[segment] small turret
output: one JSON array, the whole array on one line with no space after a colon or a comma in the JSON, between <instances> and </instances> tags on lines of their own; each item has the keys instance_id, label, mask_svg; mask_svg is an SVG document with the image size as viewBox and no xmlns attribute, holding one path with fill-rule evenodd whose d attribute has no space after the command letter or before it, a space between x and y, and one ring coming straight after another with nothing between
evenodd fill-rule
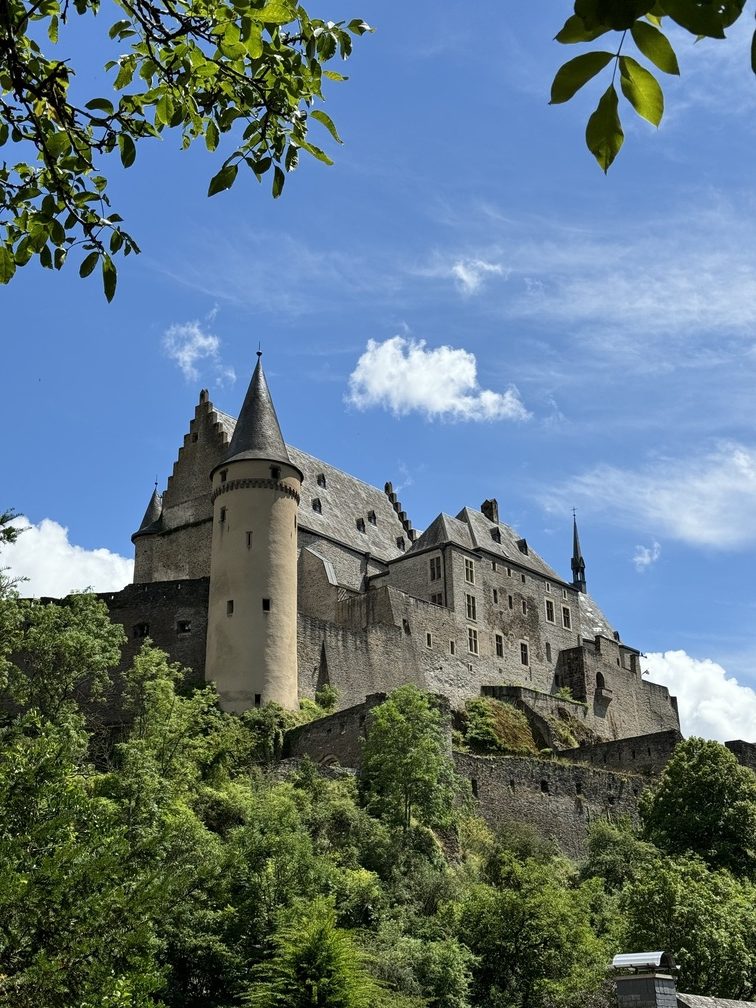
<instances>
[{"instance_id":1,"label":"small turret","mask_svg":"<svg viewBox=\"0 0 756 1008\"><path fill-rule=\"evenodd\" d=\"M156 527L162 516L162 496L158 491L156 483L143 518L138 530L132 536L132 543L139 535L153 533L159 530Z\"/></svg>"},{"instance_id":2,"label":"small turret","mask_svg":"<svg viewBox=\"0 0 756 1008\"><path fill-rule=\"evenodd\" d=\"M575 513L573 509L573 553L571 561L571 566L573 578L572 586L582 593L586 592L585 562L582 555L578 532Z\"/></svg>"},{"instance_id":3,"label":"small turret","mask_svg":"<svg viewBox=\"0 0 756 1008\"><path fill-rule=\"evenodd\" d=\"M216 683L224 709L238 712L273 701L290 710L298 706L297 649L297 513L303 476L288 455L258 353L258 360L226 456L211 472L213 511L206 677Z\"/></svg>"},{"instance_id":4,"label":"small turret","mask_svg":"<svg viewBox=\"0 0 756 1008\"><path fill-rule=\"evenodd\" d=\"M154 580L154 556L155 536L162 531L162 523L163 503L162 496L158 491L156 483L148 505L141 523L138 529L131 538L135 548L134 579L135 584L145 583Z\"/></svg>"}]
</instances>

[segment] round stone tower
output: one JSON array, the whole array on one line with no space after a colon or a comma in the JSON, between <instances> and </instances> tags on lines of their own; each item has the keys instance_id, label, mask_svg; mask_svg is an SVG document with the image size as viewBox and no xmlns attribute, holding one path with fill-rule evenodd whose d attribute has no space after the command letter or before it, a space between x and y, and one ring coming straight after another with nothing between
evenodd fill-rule
<instances>
[{"instance_id":1,"label":"round stone tower","mask_svg":"<svg viewBox=\"0 0 756 1008\"><path fill-rule=\"evenodd\" d=\"M208 620L206 678L216 683L224 710L238 712L273 701L291 710L298 706L297 650L297 513L303 474L289 459L258 354L258 361L225 459L212 472L213 525Z\"/></svg>"}]
</instances>

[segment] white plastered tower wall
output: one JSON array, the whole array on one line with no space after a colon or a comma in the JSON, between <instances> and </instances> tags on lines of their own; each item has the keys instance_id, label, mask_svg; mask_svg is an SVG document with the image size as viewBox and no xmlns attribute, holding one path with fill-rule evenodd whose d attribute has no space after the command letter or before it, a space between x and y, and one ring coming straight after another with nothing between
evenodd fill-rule
<instances>
[{"instance_id":1,"label":"white plastered tower wall","mask_svg":"<svg viewBox=\"0 0 756 1008\"><path fill-rule=\"evenodd\" d=\"M213 528L211 553L206 678L215 682L223 709L237 713L273 701L290 710L298 707L297 638L297 516L303 473L289 460L259 359L225 460L212 472Z\"/></svg>"}]
</instances>

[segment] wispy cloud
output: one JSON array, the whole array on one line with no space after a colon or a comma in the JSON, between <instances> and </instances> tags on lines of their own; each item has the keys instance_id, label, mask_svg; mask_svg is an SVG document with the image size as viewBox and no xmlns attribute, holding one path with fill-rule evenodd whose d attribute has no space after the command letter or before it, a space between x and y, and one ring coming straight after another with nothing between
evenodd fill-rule
<instances>
[{"instance_id":1,"label":"wispy cloud","mask_svg":"<svg viewBox=\"0 0 756 1008\"><path fill-rule=\"evenodd\" d=\"M379 343L371 339L350 377L347 401L358 408L383 407L398 416L417 411L430 417L469 421L524 420L530 416L523 404L515 387L511 386L503 393L481 388L478 383L476 357L464 349L444 346L429 350L424 342L398 335Z\"/></svg>"},{"instance_id":2,"label":"wispy cloud","mask_svg":"<svg viewBox=\"0 0 756 1008\"><path fill-rule=\"evenodd\" d=\"M177 364L187 381L197 381L200 376L200 367L213 373L216 385L221 386L234 383L236 379L234 368L224 363L221 356L221 339L206 329L204 323L195 320L187 322L172 324L164 333L162 343L165 354ZM215 318L216 310L209 317L210 322Z\"/></svg>"},{"instance_id":3,"label":"wispy cloud","mask_svg":"<svg viewBox=\"0 0 756 1008\"><path fill-rule=\"evenodd\" d=\"M103 548L89 550L69 542L68 529L53 520L46 518L34 525L26 518L21 516L13 521L15 527L23 530L15 543L4 546L0 562L10 568L10 575L28 579L17 587L20 593L29 596L64 596L72 591L89 588L101 592L120 590L133 579L133 561Z\"/></svg>"},{"instance_id":4,"label":"wispy cloud","mask_svg":"<svg viewBox=\"0 0 756 1008\"><path fill-rule=\"evenodd\" d=\"M465 296L475 295L481 292L487 280L495 276L506 277L510 271L500 263L482 257L485 253L464 256L455 254L446 256L435 252L429 261L418 266L413 264L407 271L409 275L432 279L449 280L457 291Z\"/></svg>"},{"instance_id":5,"label":"wispy cloud","mask_svg":"<svg viewBox=\"0 0 756 1008\"><path fill-rule=\"evenodd\" d=\"M595 513L604 513L631 528L645 530L696 546L730 550L756 543L756 448L732 442L724 442L699 455L682 458L658 458L636 469L602 465L572 477L562 486L544 493L541 499L548 510L563 510L566 497L579 502L582 509Z\"/></svg>"},{"instance_id":6,"label":"wispy cloud","mask_svg":"<svg viewBox=\"0 0 756 1008\"><path fill-rule=\"evenodd\" d=\"M642 574L650 567L658 561L661 555L661 546L659 542L654 541L651 546L636 545L634 554L632 559L637 572Z\"/></svg>"},{"instance_id":7,"label":"wispy cloud","mask_svg":"<svg viewBox=\"0 0 756 1008\"><path fill-rule=\"evenodd\" d=\"M648 654L642 660L643 670L648 669L650 680L667 686L672 694L677 696L682 730L685 735L693 735L725 741L735 739L756 742L756 692L728 674L722 666L708 659L700 660L692 657L682 650Z\"/></svg>"}]
</instances>

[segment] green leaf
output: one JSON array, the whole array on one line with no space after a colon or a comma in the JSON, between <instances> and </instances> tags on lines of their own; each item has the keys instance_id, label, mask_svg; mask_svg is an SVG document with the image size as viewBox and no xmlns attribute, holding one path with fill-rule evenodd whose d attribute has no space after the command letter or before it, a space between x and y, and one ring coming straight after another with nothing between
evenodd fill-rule
<instances>
[{"instance_id":1,"label":"green leaf","mask_svg":"<svg viewBox=\"0 0 756 1008\"><path fill-rule=\"evenodd\" d=\"M563 44L570 44L593 41L610 30L608 26L602 25L598 25L593 28L587 28L581 18L573 14L567 20L562 28L555 37L555 40Z\"/></svg>"},{"instance_id":2,"label":"green leaf","mask_svg":"<svg viewBox=\"0 0 756 1008\"><path fill-rule=\"evenodd\" d=\"M59 21L57 16L52 16L48 26L48 39L54 44L58 42Z\"/></svg>"},{"instance_id":3,"label":"green leaf","mask_svg":"<svg viewBox=\"0 0 756 1008\"><path fill-rule=\"evenodd\" d=\"M133 164L136 156L136 147L131 135L121 133L118 138L121 160L124 167L127 168Z\"/></svg>"},{"instance_id":4,"label":"green leaf","mask_svg":"<svg viewBox=\"0 0 756 1008\"><path fill-rule=\"evenodd\" d=\"M109 30L109 37L113 39L120 34L121 31L130 27L131 25L130 20L119 20L113 24Z\"/></svg>"},{"instance_id":5,"label":"green leaf","mask_svg":"<svg viewBox=\"0 0 756 1008\"><path fill-rule=\"evenodd\" d=\"M4 245L0 245L0 284L6 284L10 282L16 270L16 264L13 256L8 248Z\"/></svg>"},{"instance_id":6,"label":"green leaf","mask_svg":"<svg viewBox=\"0 0 756 1008\"><path fill-rule=\"evenodd\" d=\"M227 164L211 179L208 190L208 197L228 189L232 186L236 178L238 171L238 164Z\"/></svg>"},{"instance_id":7,"label":"green leaf","mask_svg":"<svg viewBox=\"0 0 756 1008\"><path fill-rule=\"evenodd\" d=\"M336 142L340 144L343 143L330 116L322 110L316 109L310 113L311 117L322 123L328 130Z\"/></svg>"},{"instance_id":8,"label":"green leaf","mask_svg":"<svg viewBox=\"0 0 756 1008\"><path fill-rule=\"evenodd\" d=\"M285 173L277 164L274 169L274 174L272 188L272 192L273 198L277 198L280 196L284 186L285 180Z\"/></svg>"},{"instance_id":9,"label":"green leaf","mask_svg":"<svg viewBox=\"0 0 756 1008\"><path fill-rule=\"evenodd\" d=\"M70 150L71 144L68 133L64 130L60 130L48 135L46 141L46 145L49 152L56 158Z\"/></svg>"},{"instance_id":10,"label":"green leaf","mask_svg":"<svg viewBox=\"0 0 756 1008\"><path fill-rule=\"evenodd\" d=\"M614 54L607 52L600 51L583 54L565 63L557 72L552 84L550 104L556 104L568 101L580 88L597 74L614 58Z\"/></svg>"},{"instance_id":11,"label":"green leaf","mask_svg":"<svg viewBox=\"0 0 756 1008\"><path fill-rule=\"evenodd\" d=\"M656 66L664 72L673 75L679 75L679 67L676 55L666 36L656 28L644 21L636 21L631 28L631 34L639 50Z\"/></svg>"},{"instance_id":12,"label":"green leaf","mask_svg":"<svg viewBox=\"0 0 756 1008\"><path fill-rule=\"evenodd\" d=\"M299 140L298 145L317 159L328 165L333 165L333 162L323 150L305 140Z\"/></svg>"},{"instance_id":13,"label":"green leaf","mask_svg":"<svg viewBox=\"0 0 756 1008\"><path fill-rule=\"evenodd\" d=\"M80 277L84 278L90 275L93 271L99 258L99 252L93 251L87 255L81 264L79 270Z\"/></svg>"},{"instance_id":14,"label":"green leaf","mask_svg":"<svg viewBox=\"0 0 756 1008\"><path fill-rule=\"evenodd\" d=\"M219 131L214 121L210 120L207 125L205 132L205 140L207 148L211 152L216 150L219 142Z\"/></svg>"},{"instance_id":15,"label":"green leaf","mask_svg":"<svg viewBox=\"0 0 756 1008\"><path fill-rule=\"evenodd\" d=\"M691 2L691 0L664 0L664 12L680 25L694 35L721 38L725 37L725 29L735 22L742 12L745 5L745 0L722 0L716 3Z\"/></svg>"},{"instance_id":16,"label":"green leaf","mask_svg":"<svg viewBox=\"0 0 756 1008\"><path fill-rule=\"evenodd\" d=\"M174 110L173 102L169 94L163 94L155 106L155 117L156 123L160 123L168 126L173 118Z\"/></svg>"},{"instance_id":17,"label":"green leaf","mask_svg":"<svg viewBox=\"0 0 756 1008\"><path fill-rule=\"evenodd\" d=\"M350 78L332 70L324 70L323 74L327 79L335 81L346 81Z\"/></svg>"},{"instance_id":18,"label":"green leaf","mask_svg":"<svg viewBox=\"0 0 756 1008\"><path fill-rule=\"evenodd\" d=\"M111 259L108 255L104 255L102 261L102 271L103 287L106 299L110 303L114 296L116 288L117 278L116 270Z\"/></svg>"},{"instance_id":19,"label":"green leaf","mask_svg":"<svg viewBox=\"0 0 756 1008\"><path fill-rule=\"evenodd\" d=\"M261 23L268 24L286 24L294 20L296 15L296 9L294 5L286 0L268 0L263 7L255 11L250 11L250 15L256 20Z\"/></svg>"},{"instance_id":20,"label":"green leaf","mask_svg":"<svg viewBox=\"0 0 756 1008\"><path fill-rule=\"evenodd\" d=\"M618 113L618 96L613 85L612 84L602 96L596 109L589 118L586 129L586 142L589 149L596 159L602 170L606 173L622 147L624 137Z\"/></svg>"},{"instance_id":21,"label":"green leaf","mask_svg":"<svg viewBox=\"0 0 756 1008\"><path fill-rule=\"evenodd\" d=\"M663 93L655 77L631 57L621 56L619 60L620 68L620 80L622 91L639 116L658 126L662 118L664 109Z\"/></svg>"},{"instance_id":22,"label":"green leaf","mask_svg":"<svg viewBox=\"0 0 756 1008\"><path fill-rule=\"evenodd\" d=\"M113 115L114 108L112 103L106 99L100 98L95 98L86 103L85 108L95 111L101 111L105 112L109 115Z\"/></svg>"}]
</instances>

